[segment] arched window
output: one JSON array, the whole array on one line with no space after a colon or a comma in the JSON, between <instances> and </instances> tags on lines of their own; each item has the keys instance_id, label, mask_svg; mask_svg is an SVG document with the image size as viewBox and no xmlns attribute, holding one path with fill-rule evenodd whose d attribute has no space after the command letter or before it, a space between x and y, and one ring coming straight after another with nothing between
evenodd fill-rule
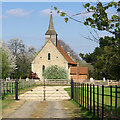
<instances>
[{"instance_id":1,"label":"arched window","mask_svg":"<svg viewBox=\"0 0 120 120\"><path fill-rule=\"evenodd\" d=\"M51 57L49 52L48 55L48 60L50 60L50 56Z\"/></svg>"},{"instance_id":2,"label":"arched window","mask_svg":"<svg viewBox=\"0 0 120 120\"><path fill-rule=\"evenodd\" d=\"M43 65L42 70L44 74L45 69L45 65Z\"/></svg>"}]
</instances>

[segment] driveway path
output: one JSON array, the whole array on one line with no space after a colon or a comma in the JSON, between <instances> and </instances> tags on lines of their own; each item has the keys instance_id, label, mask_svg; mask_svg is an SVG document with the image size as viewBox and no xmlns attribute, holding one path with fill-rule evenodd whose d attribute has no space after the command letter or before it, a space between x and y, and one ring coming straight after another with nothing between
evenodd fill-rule
<instances>
[{"instance_id":1,"label":"driveway path","mask_svg":"<svg viewBox=\"0 0 120 120\"><path fill-rule=\"evenodd\" d=\"M62 100L65 100L70 99L69 94L68 96L67 92L63 89L68 87L70 86L46 86L45 91L46 89L45 99L47 100L43 101L44 97L44 88L42 85L31 90L26 92L26 93L19 95L19 99L21 100L25 100L26 102L18 108L17 109L16 111L8 115L7 118L68 118L68 116L65 111L63 106L62 105Z\"/></svg>"},{"instance_id":2,"label":"driveway path","mask_svg":"<svg viewBox=\"0 0 120 120\"><path fill-rule=\"evenodd\" d=\"M43 102L33 101L26 101L22 106L13 113L10 115L6 117L9 118L68 118L68 116L65 111L63 106L62 105L61 101L47 101Z\"/></svg>"},{"instance_id":3,"label":"driveway path","mask_svg":"<svg viewBox=\"0 0 120 120\"><path fill-rule=\"evenodd\" d=\"M26 101L24 104L13 113L10 113L12 114L7 117L9 118L29 118L32 113L33 109L34 109L37 102L35 101Z\"/></svg>"},{"instance_id":4,"label":"driveway path","mask_svg":"<svg viewBox=\"0 0 120 120\"><path fill-rule=\"evenodd\" d=\"M48 104L46 111L43 117L44 118L68 118L68 116L65 112L63 107L61 103L61 101L56 101L52 102L54 101L49 101Z\"/></svg>"}]
</instances>

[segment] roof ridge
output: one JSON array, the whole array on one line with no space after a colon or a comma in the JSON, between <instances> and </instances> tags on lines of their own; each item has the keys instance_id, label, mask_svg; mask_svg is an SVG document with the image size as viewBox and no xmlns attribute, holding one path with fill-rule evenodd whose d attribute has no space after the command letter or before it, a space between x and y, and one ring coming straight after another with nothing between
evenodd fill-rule
<instances>
[{"instance_id":1,"label":"roof ridge","mask_svg":"<svg viewBox=\"0 0 120 120\"><path fill-rule=\"evenodd\" d=\"M70 57L63 49L57 42L57 48L67 61L68 63L72 64L76 64Z\"/></svg>"}]
</instances>

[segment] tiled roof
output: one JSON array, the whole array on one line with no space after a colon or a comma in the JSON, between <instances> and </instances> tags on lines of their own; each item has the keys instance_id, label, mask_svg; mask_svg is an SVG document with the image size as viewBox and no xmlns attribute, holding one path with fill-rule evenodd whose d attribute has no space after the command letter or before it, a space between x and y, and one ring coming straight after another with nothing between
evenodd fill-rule
<instances>
[{"instance_id":1,"label":"tiled roof","mask_svg":"<svg viewBox=\"0 0 120 120\"><path fill-rule=\"evenodd\" d=\"M57 34L55 30L49 30L44 34L47 35L56 35Z\"/></svg>"},{"instance_id":2,"label":"tiled roof","mask_svg":"<svg viewBox=\"0 0 120 120\"><path fill-rule=\"evenodd\" d=\"M88 74L88 67L79 67L79 74ZM77 67L75 67L71 66L70 70L70 74L76 74L77 72Z\"/></svg>"},{"instance_id":3,"label":"tiled roof","mask_svg":"<svg viewBox=\"0 0 120 120\"><path fill-rule=\"evenodd\" d=\"M69 56L62 48L59 44L57 44L57 48L67 61L68 63L72 64L76 64Z\"/></svg>"}]
</instances>

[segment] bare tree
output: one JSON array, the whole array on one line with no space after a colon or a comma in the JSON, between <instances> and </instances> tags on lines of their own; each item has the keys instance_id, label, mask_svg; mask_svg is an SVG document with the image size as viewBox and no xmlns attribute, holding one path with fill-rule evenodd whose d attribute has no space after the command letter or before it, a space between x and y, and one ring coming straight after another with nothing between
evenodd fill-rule
<instances>
[{"instance_id":1,"label":"bare tree","mask_svg":"<svg viewBox=\"0 0 120 120\"><path fill-rule=\"evenodd\" d=\"M82 61L75 51L71 49L69 45L67 45L64 41L60 40L58 40L58 44L63 48L65 52L67 52L69 56L73 59L74 62L81 62Z\"/></svg>"}]
</instances>

